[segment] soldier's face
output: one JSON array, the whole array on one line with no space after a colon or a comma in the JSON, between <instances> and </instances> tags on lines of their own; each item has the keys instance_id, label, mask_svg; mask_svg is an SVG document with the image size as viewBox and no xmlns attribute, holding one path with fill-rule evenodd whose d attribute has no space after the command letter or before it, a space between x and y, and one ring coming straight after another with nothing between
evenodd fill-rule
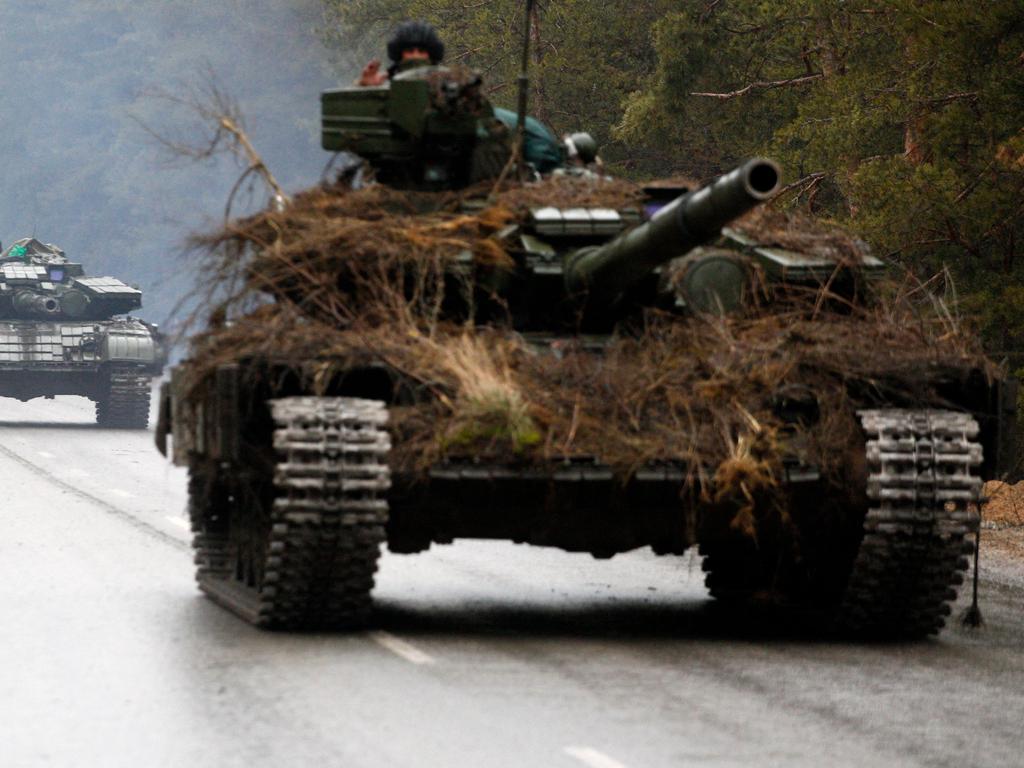
<instances>
[{"instance_id":1,"label":"soldier's face","mask_svg":"<svg viewBox=\"0 0 1024 768\"><path fill-rule=\"evenodd\" d=\"M428 52L421 48L409 48L402 51L402 61L421 60L429 60L430 57Z\"/></svg>"}]
</instances>

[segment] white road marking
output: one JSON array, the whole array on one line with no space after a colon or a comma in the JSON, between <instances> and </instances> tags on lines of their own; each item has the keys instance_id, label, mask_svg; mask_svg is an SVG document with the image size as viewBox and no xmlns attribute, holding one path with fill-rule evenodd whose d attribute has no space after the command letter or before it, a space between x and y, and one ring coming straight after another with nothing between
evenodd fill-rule
<instances>
[{"instance_id":1,"label":"white road marking","mask_svg":"<svg viewBox=\"0 0 1024 768\"><path fill-rule=\"evenodd\" d=\"M590 768L625 768L624 764L597 750L589 747L571 746L565 748L564 752Z\"/></svg>"},{"instance_id":2,"label":"white road marking","mask_svg":"<svg viewBox=\"0 0 1024 768\"><path fill-rule=\"evenodd\" d=\"M41 457L45 459L55 459L56 457L55 455L47 451L37 451L37 454Z\"/></svg>"},{"instance_id":3,"label":"white road marking","mask_svg":"<svg viewBox=\"0 0 1024 768\"><path fill-rule=\"evenodd\" d=\"M73 477L85 478L90 476L88 472L78 468L70 468L62 471L61 472L62 475Z\"/></svg>"},{"instance_id":4,"label":"white road marking","mask_svg":"<svg viewBox=\"0 0 1024 768\"><path fill-rule=\"evenodd\" d=\"M189 521L179 517L171 516L166 516L165 519L170 522L176 526L186 530L190 530L190 525Z\"/></svg>"},{"instance_id":5,"label":"white road marking","mask_svg":"<svg viewBox=\"0 0 1024 768\"><path fill-rule=\"evenodd\" d=\"M132 498L133 494L128 492L121 489L113 488L109 492L121 498Z\"/></svg>"},{"instance_id":6,"label":"white road marking","mask_svg":"<svg viewBox=\"0 0 1024 768\"><path fill-rule=\"evenodd\" d=\"M409 662L418 665L430 665L437 662L434 658L406 641L384 631L371 631L366 634L372 641Z\"/></svg>"}]
</instances>

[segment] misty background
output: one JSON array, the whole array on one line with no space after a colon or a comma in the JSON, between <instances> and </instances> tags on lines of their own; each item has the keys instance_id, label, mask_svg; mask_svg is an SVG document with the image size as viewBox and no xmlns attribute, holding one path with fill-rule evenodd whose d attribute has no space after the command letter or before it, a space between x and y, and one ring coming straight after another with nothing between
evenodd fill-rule
<instances>
[{"instance_id":1,"label":"misty background","mask_svg":"<svg viewBox=\"0 0 1024 768\"><path fill-rule=\"evenodd\" d=\"M190 232L215 227L222 219L226 199L242 168L228 157L200 165L173 160L140 126L138 120L175 139L201 139L201 127L187 110L151 96L154 88L186 96L212 73L221 89L239 104L250 138L284 188L290 192L317 183L330 156L319 148L319 91L352 76L320 43L325 19L318 0L4 0L0 9L0 240L5 244L29 234L64 247L70 259L84 263L87 274L116 276L143 289L143 319L166 324L173 308L193 287L203 267L200 257L184 255L183 242ZM249 202L250 206L267 203L262 189Z\"/></svg>"}]
</instances>

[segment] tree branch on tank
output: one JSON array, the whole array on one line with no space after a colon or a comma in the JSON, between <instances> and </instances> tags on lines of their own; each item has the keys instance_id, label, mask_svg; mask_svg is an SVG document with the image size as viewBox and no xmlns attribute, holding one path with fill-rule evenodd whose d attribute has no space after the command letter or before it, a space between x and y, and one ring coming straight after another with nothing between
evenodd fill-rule
<instances>
[{"instance_id":1,"label":"tree branch on tank","mask_svg":"<svg viewBox=\"0 0 1024 768\"><path fill-rule=\"evenodd\" d=\"M153 89L146 94L152 99L163 102L173 109L184 110L196 121L188 138L178 138L155 128L140 118L132 116L136 123L165 150L172 159L180 159L190 163L204 163L220 156L232 156L244 169L232 188L225 204L224 220L230 220L237 196L248 181L250 193L254 191L252 179L260 179L277 206L289 203L289 198L249 138L240 106L235 99L225 92L212 73L207 73L200 84L179 93L164 89Z\"/></svg>"}]
</instances>

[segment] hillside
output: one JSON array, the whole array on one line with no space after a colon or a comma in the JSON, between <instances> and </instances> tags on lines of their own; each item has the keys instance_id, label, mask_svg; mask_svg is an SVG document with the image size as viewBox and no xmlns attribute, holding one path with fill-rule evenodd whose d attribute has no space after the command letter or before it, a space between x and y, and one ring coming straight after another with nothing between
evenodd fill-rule
<instances>
[{"instance_id":1,"label":"hillside","mask_svg":"<svg viewBox=\"0 0 1024 768\"><path fill-rule=\"evenodd\" d=\"M178 256L184 236L222 214L224 200L238 173L229 162L198 166L171 164L133 118L141 119L163 133L176 136L196 135L188 115L146 95L157 87L181 94L198 85L208 71L241 106L250 135L287 188L305 187L316 181L327 158L318 148L317 126L318 92L336 80L329 72L327 52L319 46L320 4L314 0L211 0L204 2L153 0L89 0L69 4L60 0L8 0L0 5L0 71L4 71L4 86L0 91L0 239L5 243L30 234L61 245L92 272L113 274L144 289L146 319L161 321L193 282Z\"/></svg>"}]
</instances>

